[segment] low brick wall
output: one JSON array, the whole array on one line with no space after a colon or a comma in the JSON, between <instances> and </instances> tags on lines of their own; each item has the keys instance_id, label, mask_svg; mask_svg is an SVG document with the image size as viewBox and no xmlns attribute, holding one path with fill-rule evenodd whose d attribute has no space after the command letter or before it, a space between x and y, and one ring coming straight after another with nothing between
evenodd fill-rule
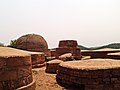
<instances>
[{"instance_id":1,"label":"low brick wall","mask_svg":"<svg viewBox=\"0 0 120 90\"><path fill-rule=\"evenodd\" d=\"M80 60L81 58L81 52L80 48L56 48L56 54L55 54L57 59L58 58L60 57L58 56L68 53L72 53L72 55L75 59Z\"/></svg>"},{"instance_id":2,"label":"low brick wall","mask_svg":"<svg viewBox=\"0 0 120 90\"><path fill-rule=\"evenodd\" d=\"M14 57L4 58L0 57L0 67L1 65L0 70L0 89L5 90L11 90L19 87L24 86L32 82L33 78L32 77L32 71L31 71L32 69L30 56L25 56L27 57Z\"/></svg>"},{"instance_id":3,"label":"low brick wall","mask_svg":"<svg viewBox=\"0 0 120 90\"><path fill-rule=\"evenodd\" d=\"M29 54L14 50L15 49L4 48L6 49L1 48L0 49L3 52L0 52L0 90L13 90L20 87L25 86L29 84L33 81L32 72L31 57Z\"/></svg>"},{"instance_id":4,"label":"low brick wall","mask_svg":"<svg viewBox=\"0 0 120 90\"><path fill-rule=\"evenodd\" d=\"M62 40L59 42L59 46L58 47L62 48L60 47L64 48L68 48L72 47L76 48L77 46L77 41L75 40Z\"/></svg>"},{"instance_id":5,"label":"low brick wall","mask_svg":"<svg viewBox=\"0 0 120 90\"><path fill-rule=\"evenodd\" d=\"M56 59L51 61L50 61L46 63L46 68L45 72L50 73L56 73L56 72L58 69L58 65L62 62L64 61Z\"/></svg>"},{"instance_id":6,"label":"low brick wall","mask_svg":"<svg viewBox=\"0 0 120 90\"><path fill-rule=\"evenodd\" d=\"M38 67L44 66L45 64L45 57L44 53L31 53L32 65L33 68Z\"/></svg>"},{"instance_id":7,"label":"low brick wall","mask_svg":"<svg viewBox=\"0 0 120 90\"><path fill-rule=\"evenodd\" d=\"M106 54L111 53L120 52L120 50L102 50L104 51L100 50L81 50L81 55L84 56L91 56L91 59L98 58L108 58L108 55Z\"/></svg>"},{"instance_id":8,"label":"low brick wall","mask_svg":"<svg viewBox=\"0 0 120 90\"><path fill-rule=\"evenodd\" d=\"M51 57L55 57L56 55L56 50L50 50L51 56Z\"/></svg>"},{"instance_id":9,"label":"low brick wall","mask_svg":"<svg viewBox=\"0 0 120 90\"><path fill-rule=\"evenodd\" d=\"M120 52L116 52L118 53L109 53L107 54L107 58L116 59L120 60Z\"/></svg>"},{"instance_id":10,"label":"low brick wall","mask_svg":"<svg viewBox=\"0 0 120 90\"><path fill-rule=\"evenodd\" d=\"M78 63L76 62L77 63L67 62L61 63L58 69L58 73L57 74L56 79L58 83L62 83L67 84L71 86L76 84L82 87L81 90L118 90L120 87L120 61L115 60L115 62L111 60L104 60L106 61L102 60L97 62L96 61L94 62L93 60L91 61L86 60L85 62L83 61L84 62L79 61ZM94 65L89 65L92 64ZM100 62L100 66L99 64ZM91 64L88 64L89 63Z\"/></svg>"},{"instance_id":11,"label":"low brick wall","mask_svg":"<svg viewBox=\"0 0 120 90\"><path fill-rule=\"evenodd\" d=\"M56 53L55 51L56 58L59 58L59 56L65 54L66 53L70 53L70 49L68 48L56 48Z\"/></svg>"},{"instance_id":12,"label":"low brick wall","mask_svg":"<svg viewBox=\"0 0 120 90\"><path fill-rule=\"evenodd\" d=\"M32 67L33 68L45 66L45 54L42 52L33 52L29 51L19 50L19 51L30 54L31 55Z\"/></svg>"},{"instance_id":13,"label":"low brick wall","mask_svg":"<svg viewBox=\"0 0 120 90\"><path fill-rule=\"evenodd\" d=\"M79 60L81 59L81 52L80 48L77 47L78 45L76 40L61 40L59 43L59 44L58 48L53 48L55 49L51 50L51 57L52 57L56 56L54 57L59 58L59 56L60 56L67 53L72 53L72 57L73 55L74 59ZM53 50L54 50L54 51L53 52Z\"/></svg>"}]
</instances>

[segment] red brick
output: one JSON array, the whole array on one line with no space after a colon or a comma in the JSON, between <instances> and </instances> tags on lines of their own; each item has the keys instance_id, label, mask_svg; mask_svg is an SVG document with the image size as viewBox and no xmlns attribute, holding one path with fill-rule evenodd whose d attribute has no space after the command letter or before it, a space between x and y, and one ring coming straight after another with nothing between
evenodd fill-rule
<instances>
[{"instance_id":1,"label":"red brick","mask_svg":"<svg viewBox=\"0 0 120 90\"><path fill-rule=\"evenodd\" d=\"M24 65L32 65L31 57L29 56L24 57L22 58L23 60Z\"/></svg>"},{"instance_id":2,"label":"red brick","mask_svg":"<svg viewBox=\"0 0 120 90\"><path fill-rule=\"evenodd\" d=\"M0 58L0 68L3 68L6 64L6 62L4 58Z\"/></svg>"},{"instance_id":3,"label":"red brick","mask_svg":"<svg viewBox=\"0 0 120 90\"><path fill-rule=\"evenodd\" d=\"M4 88L3 87L2 83L0 81L0 89Z\"/></svg>"},{"instance_id":4,"label":"red brick","mask_svg":"<svg viewBox=\"0 0 120 90\"><path fill-rule=\"evenodd\" d=\"M3 71L1 75L0 73L0 81L13 80L17 80L17 72L15 71L4 71L4 73Z\"/></svg>"},{"instance_id":5,"label":"red brick","mask_svg":"<svg viewBox=\"0 0 120 90\"><path fill-rule=\"evenodd\" d=\"M6 59L6 66L9 67L21 66L25 64L22 63L24 62L23 57L10 57Z\"/></svg>"},{"instance_id":6,"label":"red brick","mask_svg":"<svg viewBox=\"0 0 120 90\"><path fill-rule=\"evenodd\" d=\"M18 68L17 74L18 72L18 78L26 77L32 74L32 67L30 66L25 66Z\"/></svg>"},{"instance_id":7,"label":"red brick","mask_svg":"<svg viewBox=\"0 0 120 90\"><path fill-rule=\"evenodd\" d=\"M61 40L59 43L59 47L65 48L68 47L66 48L73 47L77 47L77 41L75 40Z\"/></svg>"}]
</instances>

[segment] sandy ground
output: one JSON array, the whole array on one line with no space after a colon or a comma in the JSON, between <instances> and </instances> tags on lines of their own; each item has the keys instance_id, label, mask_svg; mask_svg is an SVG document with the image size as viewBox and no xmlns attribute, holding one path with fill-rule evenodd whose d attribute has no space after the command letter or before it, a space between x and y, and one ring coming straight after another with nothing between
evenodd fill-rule
<instances>
[{"instance_id":1,"label":"sandy ground","mask_svg":"<svg viewBox=\"0 0 120 90\"><path fill-rule=\"evenodd\" d=\"M36 90L67 90L65 88L60 86L60 85L57 84L56 79L56 74L53 74L45 73L45 67L43 67L39 68L33 69L33 76L36 81Z\"/></svg>"}]
</instances>

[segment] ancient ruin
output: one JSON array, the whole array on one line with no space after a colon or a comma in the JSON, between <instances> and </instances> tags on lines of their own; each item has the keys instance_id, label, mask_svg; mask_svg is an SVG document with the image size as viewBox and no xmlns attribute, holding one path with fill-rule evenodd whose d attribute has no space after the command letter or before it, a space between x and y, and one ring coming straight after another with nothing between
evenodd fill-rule
<instances>
[{"instance_id":1,"label":"ancient ruin","mask_svg":"<svg viewBox=\"0 0 120 90\"><path fill-rule=\"evenodd\" d=\"M63 63L63 61L56 59L51 61L50 61L46 63L46 68L45 72L50 73L56 73L57 69L58 71L58 66L62 61Z\"/></svg>"},{"instance_id":2,"label":"ancient ruin","mask_svg":"<svg viewBox=\"0 0 120 90\"><path fill-rule=\"evenodd\" d=\"M12 90L16 89L21 90L35 90L35 81L33 80L32 73L32 68L31 57L28 53L22 52L18 50L6 47L0 47L0 90Z\"/></svg>"},{"instance_id":3,"label":"ancient ruin","mask_svg":"<svg viewBox=\"0 0 120 90\"><path fill-rule=\"evenodd\" d=\"M78 45L76 40L61 40L59 43L58 48L55 48L55 49L51 51L51 56L56 56L54 57L59 58L59 56L60 56L67 53L71 53L75 60L76 59L80 60L81 59L81 55L80 48L77 47L77 45Z\"/></svg>"},{"instance_id":4,"label":"ancient ruin","mask_svg":"<svg viewBox=\"0 0 120 90\"><path fill-rule=\"evenodd\" d=\"M82 90L118 90L119 87L120 89L120 61L116 60L108 59L94 59L92 60L86 60L76 61L72 61L64 62L60 63L57 74L56 78L58 83L62 83L64 85L70 85L71 88L73 84L75 87L75 85L79 86L79 89Z\"/></svg>"},{"instance_id":5,"label":"ancient ruin","mask_svg":"<svg viewBox=\"0 0 120 90\"><path fill-rule=\"evenodd\" d=\"M69 90L76 90L76 86L78 90L118 90L120 87L120 50L116 49L108 49L108 48L97 50L82 50L82 52L78 46L77 41L75 40L61 40L57 48L49 49L47 43L43 37L39 35L33 34L22 35L16 42L17 49L10 48L6 47L0 47L0 90L35 90L36 86L38 86L36 90L40 89L41 90L46 89L47 90L54 90L54 86L55 88L57 87L61 90L64 88L60 86L62 85L66 85L70 87L74 86L75 88L71 89ZM89 59L91 58L100 58L98 59ZM37 83L36 85L34 80L35 79ZM51 89L49 89L49 86L51 86ZM106 58L110 58L111 59L106 59ZM47 87L44 85L48 85ZM45 67L40 67L43 66ZM41 88L42 85L42 89Z\"/></svg>"},{"instance_id":6,"label":"ancient ruin","mask_svg":"<svg viewBox=\"0 0 120 90\"><path fill-rule=\"evenodd\" d=\"M59 57L60 60L66 61L70 61L74 60L74 58L71 53L68 53L64 54L60 56Z\"/></svg>"},{"instance_id":7,"label":"ancient ruin","mask_svg":"<svg viewBox=\"0 0 120 90\"><path fill-rule=\"evenodd\" d=\"M99 58L108 58L107 55L109 53L111 53L120 52L120 50L116 49L104 48L105 49L93 50L81 50L82 57L83 56L90 56L92 58L90 59Z\"/></svg>"},{"instance_id":8,"label":"ancient ruin","mask_svg":"<svg viewBox=\"0 0 120 90\"><path fill-rule=\"evenodd\" d=\"M48 46L46 41L42 36L34 34L28 34L26 35L21 36L18 40L17 38L16 45L16 46L19 50L20 49L31 51L38 52L44 52L46 55L48 51Z\"/></svg>"},{"instance_id":9,"label":"ancient ruin","mask_svg":"<svg viewBox=\"0 0 120 90\"><path fill-rule=\"evenodd\" d=\"M33 68L35 68L45 66L45 54L42 52L36 52L26 51L20 50L23 52L25 52L31 55L32 67Z\"/></svg>"},{"instance_id":10,"label":"ancient ruin","mask_svg":"<svg viewBox=\"0 0 120 90\"><path fill-rule=\"evenodd\" d=\"M107 56L108 58L120 60L120 52L116 52L118 53L108 53Z\"/></svg>"}]
</instances>

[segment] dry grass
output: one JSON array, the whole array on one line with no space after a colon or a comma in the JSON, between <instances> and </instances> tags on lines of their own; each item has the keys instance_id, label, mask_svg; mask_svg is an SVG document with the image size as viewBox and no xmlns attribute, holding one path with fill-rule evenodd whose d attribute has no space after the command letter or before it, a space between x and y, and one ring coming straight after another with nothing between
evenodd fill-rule
<instances>
[{"instance_id":1,"label":"dry grass","mask_svg":"<svg viewBox=\"0 0 120 90\"><path fill-rule=\"evenodd\" d=\"M33 75L36 81L36 90L66 90L64 88L57 84L56 79L56 74L53 74L45 73L45 67L43 67L41 68L33 69Z\"/></svg>"}]
</instances>

